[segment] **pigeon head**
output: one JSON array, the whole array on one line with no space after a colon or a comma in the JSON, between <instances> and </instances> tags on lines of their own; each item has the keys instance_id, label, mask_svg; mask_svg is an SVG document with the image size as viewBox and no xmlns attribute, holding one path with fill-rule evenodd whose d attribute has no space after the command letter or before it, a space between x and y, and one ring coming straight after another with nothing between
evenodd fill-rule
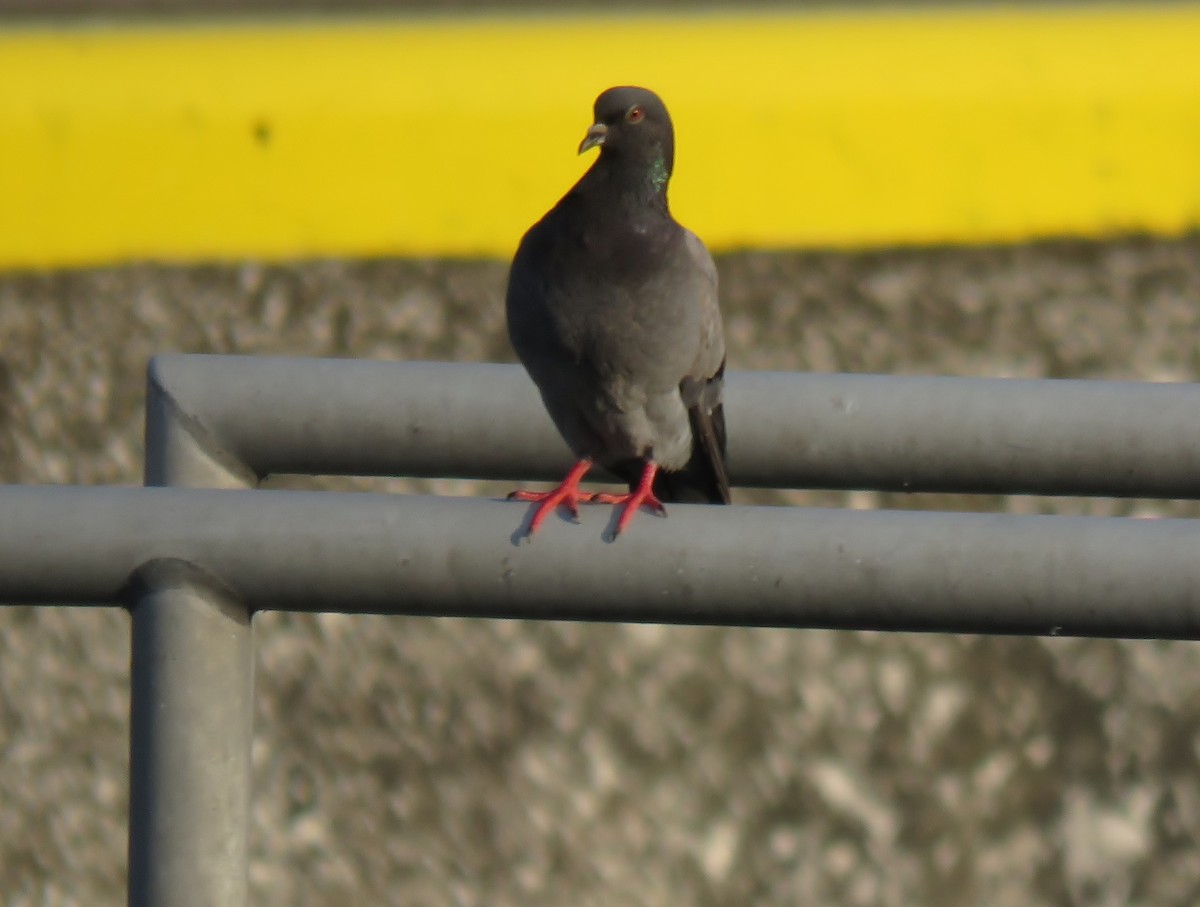
<instances>
[{"instance_id":1,"label":"pigeon head","mask_svg":"<svg viewBox=\"0 0 1200 907\"><path fill-rule=\"evenodd\" d=\"M593 122L579 148L580 153L596 146L600 147L601 161L646 172L660 191L664 189L673 169L674 141L672 122L664 104L654 92L638 87L614 87L605 91L595 100Z\"/></svg>"}]
</instances>

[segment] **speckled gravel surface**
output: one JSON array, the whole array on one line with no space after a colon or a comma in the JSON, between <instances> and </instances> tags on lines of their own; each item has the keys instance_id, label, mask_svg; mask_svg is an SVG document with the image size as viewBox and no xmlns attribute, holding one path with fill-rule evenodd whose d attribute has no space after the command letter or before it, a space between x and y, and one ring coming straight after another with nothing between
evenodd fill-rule
<instances>
[{"instance_id":1,"label":"speckled gravel surface","mask_svg":"<svg viewBox=\"0 0 1200 907\"><path fill-rule=\"evenodd\" d=\"M255 905L439 904L487 907L739 905L1193 905L1200 902L1200 647L1190 644L264 614L257 619L258 679L251 887ZM497 263L383 262L226 267L135 267L70 274L0 275L0 482L138 483L144 367L151 353L169 350L467 360L510 359L500 304L505 266ZM740 254L720 259L732 363L740 368L1196 380L1200 374L1200 237L1183 240L1062 243L994 250L832 254ZM113 905L124 900L128 620L122 611L0 608L0 902L11 905ZM1195 506L1175 503L785 493L769 496L773 503L974 507L1032 511L1198 515ZM391 482L382 486L470 494L478 485Z\"/></svg>"}]
</instances>

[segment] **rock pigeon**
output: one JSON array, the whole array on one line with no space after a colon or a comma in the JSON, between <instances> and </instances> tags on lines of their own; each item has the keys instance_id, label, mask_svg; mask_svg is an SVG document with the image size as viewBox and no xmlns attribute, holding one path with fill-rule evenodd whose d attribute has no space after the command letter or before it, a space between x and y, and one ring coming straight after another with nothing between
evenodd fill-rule
<instances>
[{"instance_id":1,"label":"rock pigeon","mask_svg":"<svg viewBox=\"0 0 1200 907\"><path fill-rule=\"evenodd\" d=\"M579 502L625 504L613 534L622 532L643 503L664 516L663 502L729 503L729 485L725 464L725 427L722 398L725 352L714 262L700 239L672 218L666 193L674 162L674 132L667 110L657 94L640 87L614 87L602 93L594 103L594 121L579 147L579 154L598 146L599 158L566 195L524 235L512 263L506 297L507 325L516 353L537 386L551 418L578 460L561 484L550 493L514 492L509 498L539 503L528 528L530 535L560 503L577 519ZM629 483L629 494L584 493L577 486L595 463Z\"/></svg>"}]
</instances>

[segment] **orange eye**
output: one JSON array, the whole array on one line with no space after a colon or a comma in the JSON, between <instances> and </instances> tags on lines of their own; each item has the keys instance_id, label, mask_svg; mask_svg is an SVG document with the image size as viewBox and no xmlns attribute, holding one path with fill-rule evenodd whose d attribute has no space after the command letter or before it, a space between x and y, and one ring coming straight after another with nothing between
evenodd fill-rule
<instances>
[{"instance_id":1,"label":"orange eye","mask_svg":"<svg viewBox=\"0 0 1200 907\"><path fill-rule=\"evenodd\" d=\"M630 123L638 123L645 117L645 111L643 107L639 105L630 108L626 114L626 120Z\"/></svg>"}]
</instances>

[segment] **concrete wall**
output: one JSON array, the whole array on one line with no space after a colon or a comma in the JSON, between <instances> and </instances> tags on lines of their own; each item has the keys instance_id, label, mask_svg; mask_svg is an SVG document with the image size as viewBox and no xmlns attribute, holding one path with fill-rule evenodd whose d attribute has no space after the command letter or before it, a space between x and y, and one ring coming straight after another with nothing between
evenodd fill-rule
<instances>
[{"instance_id":1,"label":"concrete wall","mask_svg":"<svg viewBox=\"0 0 1200 907\"><path fill-rule=\"evenodd\" d=\"M258 682L251 890L253 903L664 904L1193 904L1200 882L1193 846L1199 831L1200 650L1189 644L518 623L263 614L258 619ZM146 266L0 276L0 478L7 482L139 482L143 369L150 353L167 350L472 360L511 359L502 327L503 263L431 261L185 267ZM1198 380L1195 334L1200 324L1200 239L1063 243L997 249L859 253L747 253L720 258L731 361L741 368ZM124 885L128 649L127 618L120 611L0 609L0 860L6 904L119 903ZM1194 505L1145 502L762 493L773 503L991 508L1028 512L1197 515ZM419 487L447 493L497 493L506 489L429 481ZM416 483L380 483L399 492Z\"/></svg>"}]
</instances>

